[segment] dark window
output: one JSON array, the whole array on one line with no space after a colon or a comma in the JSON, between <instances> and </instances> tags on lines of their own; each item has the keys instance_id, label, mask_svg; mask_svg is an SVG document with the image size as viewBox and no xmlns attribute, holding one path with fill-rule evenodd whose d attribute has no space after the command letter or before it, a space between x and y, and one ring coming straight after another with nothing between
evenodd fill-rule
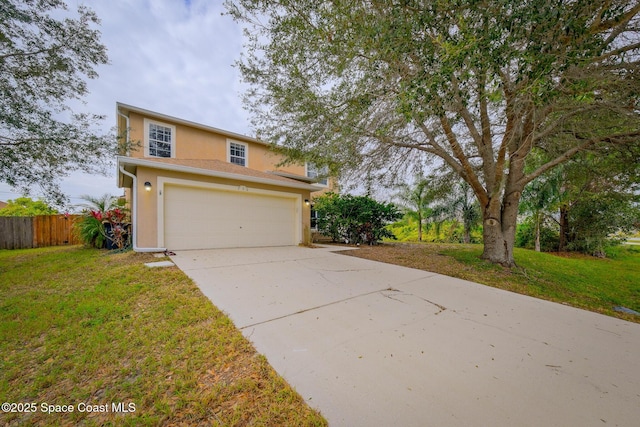
<instances>
[{"instance_id":1,"label":"dark window","mask_svg":"<svg viewBox=\"0 0 640 427\"><path fill-rule=\"evenodd\" d=\"M246 145L230 142L229 148L230 152L229 159L231 163L236 164L242 166L246 166Z\"/></svg>"},{"instance_id":2,"label":"dark window","mask_svg":"<svg viewBox=\"0 0 640 427\"><path fill-rule=\"evenodd\" d=\"M171 157L172 134L172 130L171 128L151 123L149 126L149 155L156 157Z\"/></svg>"},{"instance_id":3,"label":"dark window","mask_svg":"<svg viewBox=\"0 0 640 427\"><path fill-rule=\"evenodd\" d=\"M310 226L312 230L317 230L318 228L318 213L312 208L311 207L310 216Z\"/></svg>"}]
</instances>

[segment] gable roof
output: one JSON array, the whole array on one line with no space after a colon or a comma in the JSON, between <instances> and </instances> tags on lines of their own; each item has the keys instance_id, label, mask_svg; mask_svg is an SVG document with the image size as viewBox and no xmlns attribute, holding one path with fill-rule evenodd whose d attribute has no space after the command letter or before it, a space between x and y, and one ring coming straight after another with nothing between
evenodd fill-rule
<instances>
[{"instance_id":1,"label":"gable roof","mask_svg":"<svg viewBox=\"0 0 640 427\"><path fill-rule=\"evenodd\" d=\"M132 186L132 180L120 171L120 166L134 175L138 166L208 176L251 182L312 191L319 191L318 187L299 180L269 172L263 172L219 160L160 158L146 159L118 156L117 160L118 166L118 187L128 187ZM304 181L307 177L299 177Z\"/></svg>"}]
</instances>

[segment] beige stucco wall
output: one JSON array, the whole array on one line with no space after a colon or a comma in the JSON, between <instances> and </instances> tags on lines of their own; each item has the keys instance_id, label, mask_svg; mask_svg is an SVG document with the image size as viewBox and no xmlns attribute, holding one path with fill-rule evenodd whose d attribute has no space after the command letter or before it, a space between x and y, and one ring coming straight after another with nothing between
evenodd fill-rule
<instances>
[{"instance_id":1,"label":"beige stucco wall","mask_svg":"<svg viewBox=\"0 0 640 427\"><path fill-rule=\"evenodd\" d=\"M159 177L228 185L235 186L244 186L250 189L259 189L299 194L301 198L301 226L300 235L302 239L301 243L306 244L310 243L310 208L304 203L304 199L310 199L310 192L306 190L239 181L171 171L164 171L143 167L137 167L137 201L133 208L137 210L137 247L158 247L158 235L165 230L158 230L158 202L160 186L157 181ZM152 190L148 192L143 188L146 181L152 183Z\"/></svg>"},{"instance_id":2,"label":"beige stucco wall","mask_svg":"<svg viewBox=\"0 0 640 427\"><path fill-rule=\"evenodd\" d=\"M248 145L248 162L247 167L262 171L271 171L276 170L304 176L306 173L304 165L298 165L276 166L283 160L281 156L271 151L267 145L257 143L248 139L239 138L232 138L206 130L162 120L150 119L154 122L171 126L175 126L175 150L174 157L178 159L213 159L228 161L228 140L238 141ZM137 112L129 112L130 141L140 142L138 149L130 153L131 157L143 158L145 153L144 146L145 142L144 121L145 117ZM126 126L123 119L119 117L119 126L122 130Z\"/></svg>"},{"instance_id":3,"label":"beige stucco wall","mask_svg":"<svg viewBox=\"0 0 640 427\"><path fill-rule=\"evenodd\" d=\"M228 140L232 139L248 144L248 167L261 171L270 171L277 170L306 177L305 165L295 165L277 166L283 160L282 156L273 152L268 145L261 144L242 137L232 138L207 130L174 122L169 120L146 117L154 122L175 126L176 130L176 147L175 158L182 159L213 159L228 161L227 154ZM140 144L137 149L129 152L130 157L144 158L144 149L145 137L144 132L144 115L135 111L128 111L129 121L129 140ZM319 186L319 191L313 193L312 197L328 191L337 191L337 184L335 180L330 178L328 187ZM118 114L117 119L118 127L122 133L127 127L127 121Z\"/></svg>"}]
</instances>

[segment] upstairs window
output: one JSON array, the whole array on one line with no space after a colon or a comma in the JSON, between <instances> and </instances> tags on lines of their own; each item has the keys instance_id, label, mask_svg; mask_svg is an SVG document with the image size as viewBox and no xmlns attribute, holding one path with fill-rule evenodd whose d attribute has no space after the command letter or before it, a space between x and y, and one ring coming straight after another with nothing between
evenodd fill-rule
<instances>
[{"instance_id":1,"label":"upstairs window","mask_svg":"<svg viewBox=\"0 0 640 427\"><path fill-rule=\"evenodd\" d=\"M154 157L169 158L173 157L173 150L175 135L175 127L173 126L145 120L146 134L146 141L145 145L146 151L146 155L150 157Z\"/></svg>"},{"instance_id":2,"label":"upstairs window","mask_svg":"<svg viewBox=\"0 0 640 427\"><path fill-rule=\"evenodd\" d=\"M229 141L228 146L228 162L241 166L247 166L247 144L237 142Z\"/></svg>"},{"instance_id":3,"label":"upstairs window","mask_svg":"<svg viewBox=\"0 0 640 427\"><path fill-rule=\"evenodd\" d=\"M328 166L318 167L311 163L306 163L306 176L309 178L318 178L317 183L324 186L328 186Z\"/></svg>"}]
</instances>

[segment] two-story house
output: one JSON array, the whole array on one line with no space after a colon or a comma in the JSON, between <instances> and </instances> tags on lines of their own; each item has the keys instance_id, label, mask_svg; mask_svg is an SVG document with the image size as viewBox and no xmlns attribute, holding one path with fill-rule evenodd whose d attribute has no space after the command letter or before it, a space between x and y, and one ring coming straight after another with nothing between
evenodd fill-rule
<instances>
[{"instance_id":1,"label":"two-story house","mask_svg":"<svg viewBox=\"0 0 640 427\"><path fill-rule=\"evenodd\" d=\"M131 211L134 251L148 251L297 245L311 242L311 201L313 193L328 189L327 180L319 179L317 170L309 165L278 166L284 158L272 151L267 143L254 138L123 104L117 102L117 124L120 131L127 133L126 139L140 143L126 155L117 157L118 187L125 187Z\"/></svg>"}]
</instances>

